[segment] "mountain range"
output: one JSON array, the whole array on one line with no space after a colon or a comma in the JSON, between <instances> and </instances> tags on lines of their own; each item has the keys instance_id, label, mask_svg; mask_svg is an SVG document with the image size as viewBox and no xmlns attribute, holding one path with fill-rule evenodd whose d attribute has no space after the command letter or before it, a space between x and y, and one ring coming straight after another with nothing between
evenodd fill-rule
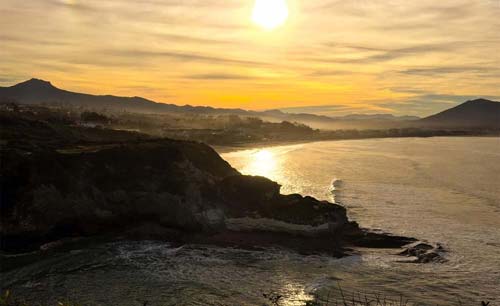
<instances>
[{"instance_id":1,"label":"mountain range","mask_svg":"<svg viewBox=\"0 0 500 306\"><path fill-rule=\"evenodd\" d=\"M375 128L418 127L426 126L443 128L450 127L463 127L467 128L482 127L500 127L500 103L483 99L472 100L432 116L422 119L411 116L403 116L399 117L388 114L380 114L370 115L356 114L340 117L333 117L303 113L289 113L279 110L257 111L251 111L240 109L216 108L205 106L195 106L187 105L181 106L173 104L160 103L140 97L122 97L110 95L94 95L67 91L56 87L46 80L32 79L9 87L0 87L0 100L7 101L13 101L23 104L40 104L44 103L95 109L104 109L114 111L121 111L145 113L178 113L216 115L221 114L228 114L244 116L253 116L272 121L280 121L285 120L299 122L318 128L329 129L348 129L353 128L364 129Z\"/></svg>"}]
</instances>

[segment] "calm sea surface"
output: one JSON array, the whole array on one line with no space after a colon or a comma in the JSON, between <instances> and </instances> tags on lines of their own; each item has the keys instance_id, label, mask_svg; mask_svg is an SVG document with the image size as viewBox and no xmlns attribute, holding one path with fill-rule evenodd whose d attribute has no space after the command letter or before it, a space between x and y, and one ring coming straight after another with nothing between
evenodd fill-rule
<instances>
[{"instance_id":1,"label":"calm sea surface","mask_svg":"<svg viewBox=\"0 0 500 306\"><path fill-rule=\"evenodd\" d=\"M414 138L323 142L224 153L223 157L244 174L265 176L282 184L283 193L298 193L336 202L347 207L351 218L363 226L443 244L449 251L445 264L415 264L401 263L391 250L360 250L361 254L337 260L326 256L304 256L278 249L250 251L191 245L175 248L165 243L151 242L125 242L99 245L61 253L1 275L2 287L11 287L20 295L35 301L51 301L55 297L68 297L86 305L142 305L146 301L151 305L263 305L266 295L278 294L283 296L280 305L302 305L314 295L335 298L339 284L348 296L354 292L379 292L399 300L400 295L422 305L458 305L458 299L465 305L478 305L478 301L489 300L495 305L500 303L500 138Z\"/></svg>"}]
</instances>

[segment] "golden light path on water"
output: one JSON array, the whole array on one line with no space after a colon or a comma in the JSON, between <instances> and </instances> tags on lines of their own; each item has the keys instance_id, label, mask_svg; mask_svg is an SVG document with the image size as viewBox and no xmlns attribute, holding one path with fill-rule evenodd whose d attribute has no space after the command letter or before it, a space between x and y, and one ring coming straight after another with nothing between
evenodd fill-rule
<instances>
[{"instance_id":1,"label":"golden light path on water","mask_svg":"<svg viewBox=\"0 0 500 306\"><path fill-rule=\"evenodd\" d=\"M257 149L237 152L227 153L226 156L245 156L244 167L240 169L242 173L247 175L262 176L274 180L282 179L283 165L284 161L283 156L283 150L278 148L269 148L265 149ZM282 282L283 282L280 294L286 293L279 301L280 305L289 306L302 306L306 302L312 300L312 296L306 292L306 288L301 284L287 278L283 278ZM270 299L278 297L271 294L269 297ZM294 146L290 146L291 148L295 148Z\"/></svg>"},{"instance_id":2,"label":"golden light path on water","mask_svg":"<svg viewBox=\"0 0 500 306\"><path fill-rule=\"evenodd\" d=\"M243 175L262 176L279 183L282 187L281 192L285 194L301 193L308 192L302 188L301 182L302 178L294 170L299 164L289 162L289 152L301 149L303 145L289 145L287 146L262 148L239 151L222 154L224 159L230 161L231 165L240 171Z\"/></svg>"},{"instance_id":3,"label":"golden light path on water","mask_svg":"<svg viewBox=\"0 0 500 306\"><path fill-rule=\"evenodd\" d=\"M277 167L277 160L275 155L272 151L265 149L256 151L252 156L252 160L244 170L244 172L249 174L267 177L269 178L274 176L274 173Z\"/></svg>"}]
</instances>

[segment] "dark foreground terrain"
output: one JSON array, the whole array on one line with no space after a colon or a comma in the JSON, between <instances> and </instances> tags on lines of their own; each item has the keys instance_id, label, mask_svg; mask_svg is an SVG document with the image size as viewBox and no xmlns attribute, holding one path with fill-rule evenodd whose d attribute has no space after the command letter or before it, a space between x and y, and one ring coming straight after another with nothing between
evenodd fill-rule
<instances>
[{"instance_id":1,"label":"dark foreground terrain","mask_svg":"<svg viewBox=\"0 0 500 306\"><path fill-rule=\"evenodd\" d=\"M10 252L24 252L60 244L61 239L80 237L105 236L111 239L131 238L138 239L159 239L179 242L194 242L245 247L279 245L307 253L322 252L342 257L347 246L381 247L402 247L415 239L373 233L359 228L357 224L348 220L345 207L299 195L282 195L278 184L265 178L240 175L210 147L201 143L152 138L136 133L69 126L62 123L51 123L12 113L4 113L0 115L1 129L1 249Z\"/></svg>"}]
</instances>

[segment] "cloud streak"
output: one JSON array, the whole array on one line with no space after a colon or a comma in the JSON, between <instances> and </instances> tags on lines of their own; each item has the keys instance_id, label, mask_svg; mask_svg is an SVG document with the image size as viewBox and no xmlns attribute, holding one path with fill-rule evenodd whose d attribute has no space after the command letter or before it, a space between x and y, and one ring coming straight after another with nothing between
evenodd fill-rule
<instances>
[{"instance_id":1,"label":"cloud streak","mask_svg":"<svg viewBox=\"0 0 500 306\"><path fill-rule=\"evenodd\" d=\"M231 74L223 73L207 73L205 74L186 75L185 78L196 80L247 80L254 79L256 78L246 75Z\"/></svg>"}]
</instances>

